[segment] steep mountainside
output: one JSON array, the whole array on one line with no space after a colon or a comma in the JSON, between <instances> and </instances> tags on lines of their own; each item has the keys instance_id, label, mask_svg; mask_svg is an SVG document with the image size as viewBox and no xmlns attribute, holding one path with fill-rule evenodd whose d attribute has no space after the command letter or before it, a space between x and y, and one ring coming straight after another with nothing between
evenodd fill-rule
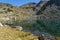
<instances>
[{"instance_id":1,"label":"steep mountainside","mask_svg":"<svg viewBox=\"0 0 60 40\"><path fill-rule=\"evenodd\" d=\"M60 33L60 0L50 0L49 2L48 0L47 3L43 5L40 9L41 10L37 9L38 10L40 11L36 12L37 16L38 14L38 18L37 22L41 27L45 29L52 34L53 32L54 35L58 35L59 37ZM45 2L46 2L46 1L42 1ZM43 3L42 2L42 4L43 4ZM39 8L39 7L38 6L38 8Z\"/></svg>"}]
</instances>

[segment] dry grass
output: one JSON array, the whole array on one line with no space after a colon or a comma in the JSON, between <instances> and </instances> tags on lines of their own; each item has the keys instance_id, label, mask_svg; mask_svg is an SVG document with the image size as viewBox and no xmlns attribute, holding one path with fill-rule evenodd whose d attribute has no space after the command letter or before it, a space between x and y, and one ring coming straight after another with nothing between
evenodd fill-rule
<instances>
[{"instance_id":1,"label":"dry grass","mask_svg":"<svg viewBox=\"0 0 60 40\"><path fill-rule=\"evenodd\" d=\"M37 38L37 36L33 36L30 32L24 32L17 29L15 29L8 27L0 27L0 40L36 40Z\"/></svg>"},{"instance_id":2,"label":"dry grass","mask_svg":"<svg viewBox=\"0 0 60 40\"><path fill-rule=\"evenodd\" d=\"M56 37L56 40L60 40L60 37Z\"/></svg>"}]
</instances>

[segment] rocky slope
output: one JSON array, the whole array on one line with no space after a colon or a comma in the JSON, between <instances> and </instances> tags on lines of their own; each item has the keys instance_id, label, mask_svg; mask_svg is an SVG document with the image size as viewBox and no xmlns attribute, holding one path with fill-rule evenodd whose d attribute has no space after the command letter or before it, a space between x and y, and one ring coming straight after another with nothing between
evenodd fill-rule
<instances>
[{"instance_id":1,"label":"rocky slope","mask_svg":"<svg viewBox=\"0 0 60 40\"><path fill-rule=\"evenodd\" d=\"M30 4L30 3L29 4L25 4L25 5L19 7L13 6L9 4L6 4L6 3L0 3L0 26L9 26L14 28L19 28L21 26L23 27L23 31L28 31L36 35L38 35L40 40L43 40L44 39L44 40L49 40L50 39L51 40L52 39L52 40L55 40L55 37L54 36L58 36L57 38L59 40L59 36L60 36L60 25L59 24L60 24L60 21L59 20L60 20L60 1L59 0L41 1L41 3L39 2L37 5L36 3L32 3ZM40 39L40 37L42 38ZM49 34L49 33L51 33ZM41 36L41 35L43 35ZM44 36L42 37L42 36ZM50 34L51 34L51 35ZM53 36L52 36L53 35Z\"/></svg>"},{"instance_id":2,"label":"rocky slope","mask_svg":"<svg viewBox=\"0 0 60 40\"><path fill-rule=\"evenodd\" d=\"M58 35L59 36L60 35L60 21L59 20L60 20L60 0L50 0L50 1L43 1L43 3L39 3L39 4L37 4L38 6L35 7L35 10L39 10L36 13L38 15L38 19L37 22L39 24L40 27L46 30L52 34L53 33L54 35ZM41 4L43 5L41 6ZM37 8L39 8L37 9ZM39 6L40 6L40 7ZM39 9L40 8L40 9Z\"/></svg>"},{"instance_id":3,"label":"rocky slope","mask_svg":"<svg viewBox=\"0 0 60 40\"><path fill-rule=\"evenodd\" d=\"M0 3L0 40L38 40L38 37L33 35L34 34L32 34L28 32L20 31L22 27L19 26L23 26L23 28L26 28L25 25L28 25L29 22L30 25L35 22L35 20L33 19L35 15L36 18L35 14L31 13L33 12L32 9L33 8L28 7L30 8L26 7L19 7L13 6L9 4L4 3ZM9 28L12 27L14 28ZM34 15L34 16L33 17L33 15ZM16 29L17 28L19 29ZM30 36L30 34L31 34L31 35ZM28 35L28 36L27 37L27 35Z\"/></svg>"}]
</instances>

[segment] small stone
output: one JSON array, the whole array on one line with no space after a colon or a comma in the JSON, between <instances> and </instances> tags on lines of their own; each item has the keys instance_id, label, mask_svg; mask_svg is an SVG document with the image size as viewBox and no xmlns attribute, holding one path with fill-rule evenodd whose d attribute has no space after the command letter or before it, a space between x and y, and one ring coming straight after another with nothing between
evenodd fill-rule
<instances>
[{"instance_id":1,"label":"small stone","mask_svg":"<svg viewBox=\"0 0 60 40\"><path fill-rule=\"evenodd\" d=\"M3 26L1 22L0 25L1 26Z\"/></svg>"}]
</instances>

